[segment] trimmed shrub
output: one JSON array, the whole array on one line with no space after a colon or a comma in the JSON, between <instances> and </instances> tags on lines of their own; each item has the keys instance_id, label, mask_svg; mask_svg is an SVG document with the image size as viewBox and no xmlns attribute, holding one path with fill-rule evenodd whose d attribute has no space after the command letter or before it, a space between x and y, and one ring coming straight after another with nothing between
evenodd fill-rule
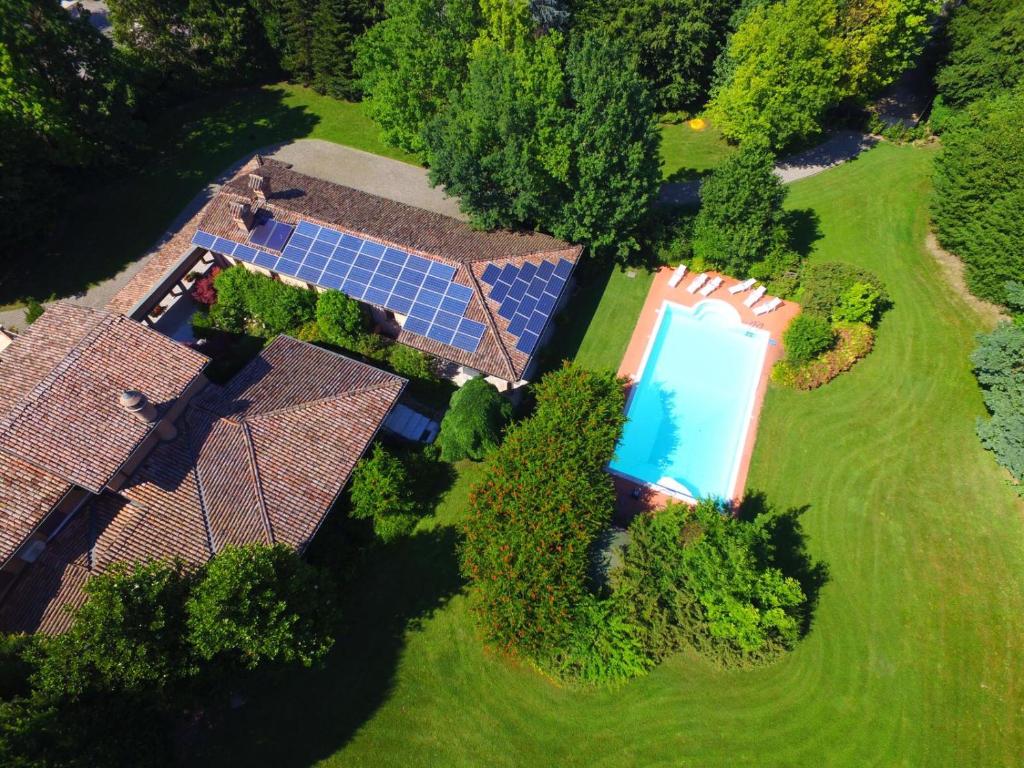
<instances>
[{"instance_id":1,"label":"trimmed shrub","mask_svg":"<svg viewBox=\"0 0 1024 768\"><path fill-rule=\"evenodd\" d=\"M630 619L625 608L614 598L602 599L587 593L578 607L576 620L564 648L558 654L554 665L559 676L592 684L614 684L623 682L646 673L653 663L644 646L640 628Z\"/></svg>"},{"instance_id":2,"label":"trimmed shrub","mask_svg":"<svg viewBox=\"0 0 1024 768\"><path fill-rule=\"evenodd\" d=\"M853 284L843 293L839 305L832 311L832 320L836 322L862 323L873 324L877 317L878 310L881 293L877 288L867 283L858 282Z\"/></svg>"},{"instance_id":3,"label":"trimmed shrub","mask_svg":"<svg viewBox=\"0 0 1024 768\"><path fill-rule=\"evenodd\" d=\"M993 452L999 464L1006 468L1018 482L1024 480L1024 362L1024 325L1003 323L990 333L979 335L977 348L971 357L975 375L981 387L990 418L978 420L977 431L984 447Z\"/></svg>"},{"instance_id":4,"label":"trimmed shrub","mask_svg":"<svg viewBox=\"0 0 1024 768\"><path fill-rule=\"evenodd\" d=\"M431 358L421 351L403 344L395 343L390 346L387 351L388 363L394 372L407 378L424 381L436 381L437 377L434 371Z\"/></svg>"},{"instance_id":5,"label":"trimmed shrub","mask_svg":"<svg viewBox=\"0 0 1024 768\"><path fill-rule=\"evenodd\" d=\"M834 318L837 309L841 307L853 288L858 283L869 286L878 294L872 321L877 320L880 313L890 305L890 299L883 283L876 275L869 271L843 262L825 262L806 266L802 272L799 299L805 314L816 314L824 318Z\"/></svg>"},{"instance_id":6,"label":"trimmed shrub","mask_svg":"<svg viewBox=\"0 0 1024 768\"><path fill-rule=\"evenodd\" d=\"M198 303L207 306L211 306L217 302L218 297L214 282L217 275L222 271L220 267L214 266L205 274L197 279L192 289L192 298Z\"/></svg>"},{"instance_id":7,"label":"trimmed shrub","mask_svg":"<svg viewBox=\"0 0 1024 768\"><path fill-rule=\"evenodd\" d=\"M271 336L286 332L314 319L317 296L315 292L287 284L253 272L240 265L235 265L221 272L214 278L213 283L217 293L217 302L210 308L210 320L215 328L234 333L242 333L248 330L260 335Z\"/></svg>"},{"instance_id":8,"label":"trimmed shrub","mask_svg":"<svg viewBox=\"0 0 1024 768\"><path fill-rule=\"evenodd\" d=\"M441 459L452 462L467 458L479 461L499 445L502 429L511 417L512 411L511 403L500 395L496 388L481 377L470 380L461 388L452 394L448 411L444 415L436 443L439 447Z\"/></svg>"},{"instance_id":9,"label":"trimmed shrub","mask_svg":"<svg viewBox=\"0 0 1024 768\"><path fill-rule=\"evenodd\" d=\"M837 340L834 347L823 355L802 365L793 365L785 360L778 362L772 372L772 380L779 385L801 390L810 390L821 386L852 367L856 362L866 356L872 348L874 340L874 331L869 325L859 323L855 324L840 323L834 326Z\"/></svg>"},{"instance_id":10,"label":"trimmed shrub","mask_svg":"<svg viewBox=\"0 0 1024 768\"><path fill-rule=\"evenodd\" d=\"M612 456L624 422L624 393L622 383L610 372L594 372L570 364L545 376L536 387L537 405L533 415L509 429L502 445L491 457L484 478L471 493L461 552L461 570L469 583L471 599L486 638L508 652L518 654L547 667L555 665L558 654L568 647L575 630L576 613L586 595L591 545L611 519L615 496L611 478L604 468Z\"/></svg>"},{"instance_id":11,"label":"trimmed shrub","mask_svg":"<svg viewBox=\"0 0 1024 768\"><path fill-rule=\"evenodd\" d=\"M412 495L412 488L404 465L399 458L386 450L379 443L374 445L370 455L360 460L353 473L349 491L352 503L351 516L357 519L367 519L372 521L375 534L383 541L387 542L411 532L418 520L417 507Z\"/></svg>"},{"instance_id":12,"label":"trimmed shrub","mask_svg":"<svg viewBox=\"0 0 1024 768\"><path fill-rule=\"evenodd\" d=\"M769 662L794 645L799 633L799 620L806 598L798 582L763 561L763 553L770 551L767 527L733 518L722 504L706 499L694 507L674 503L657 512L639 515L630 526L632 541L625 553L623 567L615 574L616 597L629 613L631 622L638 627L645 647L658 659L687 645L722 665L735 666Z\"/></svg>"},{"instance_id":13,"label":"trimmed shrub","mask_svg":"<svg viewBox=\"0 0 1024 768\"><path fill-rule=\"evenodd\" d=\"M352 349L366 330L367 324L365 313L359 303L342 292L332 290L319 293L316 305L316 322L323 339L329 343Z\"/></svg>"},{"instance_id":14,"label":"trimmed shrub","mask_svg":"<svg viewBox=\"0 0 1024 768\"><path fill-rule=\"evenodd\" d=\"M807 362L815 358L833 346L835 342L835 334L828 320L813 314L800 314L793 320L783 336L786 358L790 364L799 365Z\"/></svg>"},{"instance_id":15,"label":"trimmed shrub","mask_svg":"<svg viewBox=\"0 0 1024 768\"><path fill-rule=\"evenodd\" d=\"M25 321L26 325L30 325L33 323L44 313L45 309L41 302L33 298L26 299L25 310Z\"/></svg>"}]
</instances>

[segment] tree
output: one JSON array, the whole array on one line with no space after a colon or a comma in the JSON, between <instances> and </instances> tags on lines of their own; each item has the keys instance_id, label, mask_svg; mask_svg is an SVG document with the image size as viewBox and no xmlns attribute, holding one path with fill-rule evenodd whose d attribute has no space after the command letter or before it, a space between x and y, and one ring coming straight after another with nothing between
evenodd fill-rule
<instances>
[{"instance_id":1,"label":"tree","mask_svg":"<svg viewBox=\"0 0 1024 768\"><path fill-rule=\"evenodd\" d=\"M829 320L815 314L802 313L792 321L784 334L784 345L786 353L786 360L789 364L797 366L809 362L832 347L835 342L835 334Z\"/></svg>"},{"instance_id":2,"label":"tree","mask_svg":"<svg viewBox=\"0 0 1024 768\"><path fill-rule=\"evenodd\" d=\"M707 263L738 277L746 276L754 264L764 260L776 251L785 248L787 237L782 206L786 190L774 172L774 155L757 142L744 145L721 164L702 182L700 190L701 206L694 224L693 253Z\"/></svg>"},{"instance_id":3,"label":"tree","mask_svg":"<svg viewBox=\"0 0 1024 768\"><path fill-rule=\"evenodd\" d=\"M320 0L312 19L313 27L311 46L312 83L315 90L340 99L354 99L360 94L353 69L356 38L368 28L376 19L378 9L377 3L364 0Z\"/></svg>"},{"instance_id":4,"label":"tree","mask_svg":"<svg viewBox=\"0 0 1024 768\"><path fill-rule=\"evenodd\" d=\"M294 330L315 318L318 296L314 291L286 284L254 272L241 265L235 265L217 274L213 281L217 294L217 302L210 308L210 319L214 326L222 330L234 333L240 333L248 329L263 335L272 336Z\"/></svg>"},{"instance_id":5,"label":"tree","mask_svg":"<svg viewBox=\"0 0 1024 768\"><path fill-rule=\"evenodd\" d=\"M453 462L468 458L479 461L499 445L502 429L511 417L512 410L511 403L500 395L496 388L483 378L476 378L469 381L458 390L452 394L449 407L442 420L437 442L442 460Z\"/></svg>"},{"instance_id":6,"label":"tree","mask_svg":"<svg viewBox=\"0 0 1024 768\"><path fill-rule=\"evenodd\" d=\"M328 343L347 348L352 348L362 334L366 333L366 319L364 311L358 302L340 291L332 291L320 292L316 305L316 322L322 336Z\"/></svg>"},{"instance_id":7,"label":"tree","mask_svg":"<svg viewBox=\"0 0 1024 768\"><path fill-rule=\"evenodd\" d=\"M808 266L802 271L800 292L798 299L804 313L817 315L827 319L839 320L844 312L844 306L852 296L857 285L867 286L870 293L877 294L872 320L863 320L872 324L878 318L878 314L890 305L890 298L884 285L877 275L865 269L842 262L819 262Z\"/></svg>"},{"instance_id":8,"label":"tree","mask_svg":"<svg viewBox=\"0 0 1024 768\"><path fill-rule=\"evenodd\" d=\"M553 229L558 236L587 245L593 252L625 257L640 247L640 232L661 184L660 137L653 102L643 79L637 70L636 58L628 53L626 43L588 34L581 44L572 51L566 66L573 109L568 144L573 152L568 184L571 191Z\"/></svg>"},{"instance_id":9,"label":"tree","mask_svg":"<svg viewBox=\"0 0 1024 768\"><path fill-rule=\"evenodd\" d=\"M989 419L979 419L977 427L978 434L984 447L993 452L999 464L1006 468L1019 484L1024 478L1024 361L1024 325L1003 323L990 333L979 335L977 348L971 357L976 377L983 390L984 400L990 414Z\"/></svg>"},{"instance_id":10,"label":"tree","mask_svg":"<svg viewBox=\"0 0 1024 768\"><path fill-rule=\"evenodd\" d=\"M369 116L379 124L384 141L410 152L421 153L427 148L421 136L424 125L447 103L450 93L462 83L466 76L471 42L476 37L481 21L476 0L384 0L385 19L371 28L357 41L354 65Z\"/></svg>"},{"instance_id":11,"label":"tree","mask_svg":"<svg viewBox=\"0 0 1024 768\"><path fill-rule=\"evenodd\" d=\"M1018 127L1024 123L1024 87L1024 83L1015 90L986 101L972 103L951 121L943 135L943 146L935 164L932 215L940 243L964 260L968 285L975 295L999 303L1005 302L1004 284L1009 280L1024 281L1024 170L1024 136Z\"/></svg>"},{"instance_id":12,"label":"tree","mask_svg":"<svg viewBox=\"0 0 1024 768\"><path fill-rule=\"evenodd\" d=\"M997 96L1002 93L1011 90L1024 80L1024 7L1016 0L974 0L969 3L959 3L951 9L951 18L946 30L950 49L946 60L938 71L935 79L942 102L951 107L962 108L979 99Z\"/></svg>"},{"instance_id":13,"label":"tree","mask_svg":"<svg viewBox=\"0 0 1024 768\"><path fill-rule=\"evenodd\" d=\"M702 106L708 94L714 63L724 45L730 17L737 4L734 0L719 2L712 0L630 0L619 3L610 3L605 0L586 0L578 10L575 28L581 31L588 30L606 40L616 40L631 47L640 58L640 72L649 83L658 112L679 110L694 111Z\"/></svg>"},{"instance_id":14,"label":"tree","mask_svg":"<svg viewBox=\"0 0 1024 768\"><path fill-rule=\"evenodd\" d=\"M411 379L423 381L436 381L437 377L430 357L419 350L400 343L394 343L387 349L387 360L393 371L401 376Z\"/></svg>"},{"instance_id":15,"label":"tree","mask_svg":"<svg viewBox=\"0 0 1024 768\"><path fill-rule=\"evenodd\" d=\"M738 141L760 137L777 149L820 132L827 110L847 98L859 103L891 82L918 56L929 28L930 15L938 9L937 0L782 0L773 4L756 5L744 11L743 20L730 38L721 69L723 75L708 112L727 136Z\"/></svg>"},{"instance_id":16,"label":"tree","mask_svg":"<svg viewBox=\"0 0 1024 768\"><path fill-rule=\"evenodd\" d=\"M536 387L537 406L533 415L509 429L502 445L489 460L484 477L471 493L461 553L461 569L470 585L470 595L487 639L504 649L545 665L557 664L557 656L568 647L576 627L577 613L586 592L590 548L601 529L610 522L615 492L605 466L612 456L623 425L624 394L621 382L609 372L594 372L570 364L545 376Z\"/></svg>"},{"instance_id":17,"label":"tree","mask_svg":"<svg viewBox=\"0 0 1024 768\"><path fill-rule=\"evenodd\" d=\"M417 519L417 505L413 497L412 487L404 465L398 457L384 449L380 444L375 444L369 456L360 460L353 473L349 491L352 503L351 516L357 519L367 519L372 521L375 534L385 543L413 531Z\"/></svg>"},{"instance_id":18,"label":"tree","mask_svg":"<svg viewBox=\"0 0 1024 768\"><path fill-rule=\"evenodd\" d=\"M766 562L770 548L767 526L735 519L717 502L705 500L692 507L674 502L656 513L640 514L630 526L631 542L625 553L623 566L615 576L615 594L640 629L646 646L657 659L688 645L725 666L767 662L794 645L799 633L799 616L806 599L799 583Z\"/></svg>"},{"instance_id":19,"label":"tree","mask_svg":"<svg viewBox=\"0 0 1024 768\"><path fill-rule=\"evenodd\" d=\"M423 135L432 183L444 185L448 194L459 197L461 208L482 228L533 226L540 222L555 222L565 196L570 154L565 127L571 118L565 104L565 84L561 61L562 36L555 31L535 39L530 32L525 3L519 15L510 21L499 16L491 20L491 30L475 42L467 79L461 91L427 124Z\"/></svg>"},{"instance_id":20,"label":"tree","mask_svg":"<svg viewBox=\"0 0 1024 768\"><path fill-rule=\"evenodd\" d=\"M287 663L298 662L307 667L323 658L333 645L332 629L335 618L331 590L321 574L290 549L280 544L272 546L254 545L224 547L203 569L186 603L188 639L197 656L205 661L227 661L252 670L264 662Z\"/></svg>"},{"instance_id":21,"label":"tree","mask_svg":"<svg viewBox=\"0 0 1024 768\"><path fill-rule=\"evenodd\" d=\"M862 323L873 325L877 318L880 305L881 293L878 288L868 283L856 282L850 286L842 296L839 306L833 310L831 318L835 322Z\"/></svg>"},{"instance_id":22,"label":"tree","mask_svg":"<svg viewBox=\"0 0 1024 768\"><path fill-rule=\"evenodd\" d=\"M194 671L184 639L184 599L189 583L181 562L148 561L134 564L115 563L103 573L89 580L83 587L88 600L77 610L72 628L43 645L37 658L38 668L33 681L36 689L47 695L74 700L88 693L106 693L159 691L179 679L190 676Z\"/></svg>"}]
</instances>

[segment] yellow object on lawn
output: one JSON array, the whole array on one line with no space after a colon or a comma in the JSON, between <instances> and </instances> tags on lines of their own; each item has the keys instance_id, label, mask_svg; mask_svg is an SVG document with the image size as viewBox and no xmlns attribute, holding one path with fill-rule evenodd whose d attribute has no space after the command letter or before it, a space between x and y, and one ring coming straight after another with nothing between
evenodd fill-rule
<instances>
[{"instance_id":1,"label":"yellow object on lawn","mask_svg":"<svg viewBox=\"0 0 1024 768\"><path fill-rule=\"evenodd\" d=\"M688 125L692 130L699 131L703 130L706 126L706 121L701 118L695 118L688 121Z\"/></svg>"}]
</instances>

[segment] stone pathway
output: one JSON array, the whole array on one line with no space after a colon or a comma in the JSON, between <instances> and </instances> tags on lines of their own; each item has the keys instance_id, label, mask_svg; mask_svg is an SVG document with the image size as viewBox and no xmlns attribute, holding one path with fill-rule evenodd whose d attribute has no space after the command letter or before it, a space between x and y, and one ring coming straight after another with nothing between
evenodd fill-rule
<instances>
[{"instance_id":1,"label":"stone pathway","mask_svg":"<svg viewBox=\"0 0 1024 768\"><path fill-rule=\"evenodd\" d=\"M780 161L776 166L776 173L784 183L790 183L816 174L850 160L877 143L877 138L852 130L844 130L832 133L828 139L821 144ZM699 201L700 179L684 182L663 184L659 197L659 203L663 205L696 205Z\"/></svg>"}]
</instances>

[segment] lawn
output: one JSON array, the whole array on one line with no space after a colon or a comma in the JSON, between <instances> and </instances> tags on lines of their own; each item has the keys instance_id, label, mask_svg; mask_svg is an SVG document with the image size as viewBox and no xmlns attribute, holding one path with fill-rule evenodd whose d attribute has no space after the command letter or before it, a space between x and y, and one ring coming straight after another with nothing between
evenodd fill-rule
<instances>
[{"instance_id":1,"label":"lawn","mask_svg":"<svg viewBox=\"0 0 1024 768\"><path fill-rule=\"evenodd\" d=\"M683 181L696 178L710 171L730 154L734 149L728 144L714 125L708 122L702 130L693 130L686 121L678 123L660 123L662 139L663 178L669 181Z\"/></svg>"},{"instance_id":2,"label":"lawn","mask_svg":"<svg viewBox=\"0 0 1024 768\"><path fill-rule=\"evenodd\" d=\"M882 145L854 162L793 185L789 206L816 212L821 237L811 244L812 259L847 259L882 275L896 303L882 323L876 350L849 373L815 393L768 392L749 483L777 505L802 508L810 553L830 568L809 635L790 656L766 670L722 672L689 655L679 655L640 680L613 691L564 689L482 647L457 580L454 531L480 467L463 464L451 489L415 537L356 566L346 593L346 629L325 670L286 674L248 686L249 701L213 734L201 762L214 765L341 766L627 766L1010 766L1024 753L1024 695L1020 660L1024 654L1023 507L972 431L982 406L967 360L979 322L964 302L950 293L924 244L931 150ZM643 283L616 273L608 279L576 358L589 366L612 366L637 312Z\"/></svg>"}]
</instances>

